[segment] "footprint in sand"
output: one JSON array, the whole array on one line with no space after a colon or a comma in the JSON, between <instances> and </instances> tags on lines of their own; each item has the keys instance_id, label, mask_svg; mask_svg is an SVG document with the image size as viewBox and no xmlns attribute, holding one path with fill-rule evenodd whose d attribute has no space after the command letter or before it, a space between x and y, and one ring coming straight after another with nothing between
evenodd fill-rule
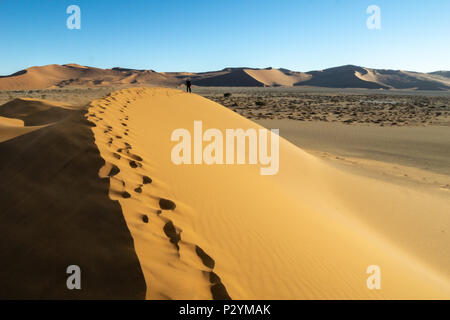
<instances>
[{"instance_id":1,"label":"footprint in sand","mask_svg":"<svg viewBox=\"0 0 450 320\"><path fill-rule=\"evenodd\" d=\"M128 192L125 191L122 193L122 197L126 199L131 198L131 196Z\"/></svg>"},{"instance_id":2,"label":"footprint in sand","mask_svg":"<svg viewBox=\"0 0 450 320\"><path fill-rule=\"evenodd\" d=\"M130 163L129 161L130 167L135 168L143 166L139 163L133 160L131 160Z\"/></svg>"},{"instance_id":3,"label":"footprint in sand","mask_svg":"<svg viewBox=\"0 0 450 320\"><path fill-rule=\"evenodd\" d=\"M121 156L119 154L115 153L113 153L113 157L119 160L121 159Z\"/></svg>"},{"instance_id":4,"label":"footprint in sand","mask_svg":"<svg viewBox=\"0 0 450 320\"><path fill-rule=\"evenodd\" d=\"M164 225L163 230L167 237L169 238L171 243L176 247L177 251L179 251L179 244L177 244L181 241L181 237L179 233L178 234L171 220Z\"/></svg>"},{"instance_id":5,"label":"footprint in sand","mask_svg":"<svg viewBox=\"0 0 450 320\"><path fill-rule=\"evenodd\" d=\"M108 174L109 177L112 177L116 175L120 172L120 170L116 165L112 165L112 167L109 173Z\"/></svg>"},{"instance_id":6,"label":"footprint in sand","mask_svg":"<svg viewBox=\"0 0 450 320\"><path fill-rule=\"evenodd\" d=\"M144 186L146 184L150 184L152 183L152 179L151 178L147 176L143 176L143 182Z\"/></svg>"},{"instance_id":7,"label":"footprint in sand","mask_svg":"<svg viewBox=\"0 0 450 320\"><path fill-rule=\"evenodd\" d=\"M210 273L209 271L209 278L211 285L210 291L211 291L213 298L213 300L232 300L227 291L225 287L222 283L220 277L215 273L211 271Z\"/></svg>"},{"instance_id":8,"label":"footprint in sand","mask_svg":"<svg viewBox=\"0 0 450 320\"><path fill-rule=\"evenodd\" d=\"M220 277L214 272L212 271L207 273L210 275L209 276L209 280L211 284L213 284L220 283L221 281Z\"/></svg>"},{"instance_id":9,"label":"footprint in sand","mask_svg":"<svg viewBox=\"0 0 450 320\"><path fill-rule=\"evenodd\" d=\"M215 262L203 249L196 245L196 253L199 257L205 266L211 269L207 274L209 274L209 279L211 286L210 290L214 300L232 300L228 293L220 278L216 273L212 271L215 265Z\"/></svg>"},{"instance_id":10,"label":"footprint in sand","mask_svg":"<svg viewBox=\"0 0 450 320\"><path fill-rule=\"evenodd\" d=\"M129 152L128 153L128 154L130 157L131 158L134 160L141 162L143 161L143 158L137 155L133 154Z\"/></svg>"},{"instance_id":11,"label":"footprint in sand","mask_svg":"<svg viewBox=\"0 0 450 320\"><path fill-rule=\"evenodd\" d=\"M175 210L176 206L176 205L173 201L166 199L161 198L159 201L159 205L162 210L169 210L171 211Z\"/></svg>"},{"instance_id":12,"label":"footprint in sand","mask_svg":"<svg viewBox=\"0 0 450 320\"><path fill-rule=\"evenodd\" d=\"M203 264L207 267L211 269L213 269L215 265L215 262L203 249L196 245L196 250L195 248L196 253L202 261Z\"/></svg>"}]
</instances>

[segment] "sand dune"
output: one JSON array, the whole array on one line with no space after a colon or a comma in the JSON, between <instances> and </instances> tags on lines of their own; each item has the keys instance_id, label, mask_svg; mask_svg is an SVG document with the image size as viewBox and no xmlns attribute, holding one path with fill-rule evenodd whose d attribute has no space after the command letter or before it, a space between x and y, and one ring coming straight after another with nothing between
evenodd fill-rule
<instances>
[{"instance_id":1,"label":"sand dune","mask_svg":"<svg viewBox=\"0 0 450 320\"><path fill-rule=\"evenodd\" d=\"M282 71L278 69L269 68L265 69L237 68L228 68L219 72L202 74L193 78L193 84L200 86L213 86L248 87L271 86L292 86L296 83L309 79L312 76L302 73L297 73L289 71Z\"/></svg>"},{"instance_id":2,"label":"sand dune","mask_svg":"<svg viewBox=\"0 0 450 320\"><path fill-rule=\"evenodd\" d=\"M221 86L244 87L260 87L265 85L264 83L253 77L247 72L245 68L228 68L220 72L216 72L208 74L204 74L200 77L193 79L192 84L200 86Z\"/></svg>"},{"instance_id":3,"label":"sand dune","mask_svg":"<svg viewBox=\"0 0 450 320\"><path fill-rule=\"evenodd\" d=\"M129 84L154 84L165 85L179 83L180 80L170 78L151 70L139 70L119 68L108 69L104 69L82 66L75 64L68 64L66 65L49 65L29 68L18 72L12 75L0 77L0 90L20 90L41 89L57 87L66 87L70 86L75 87L105 86Z\"/></svg>"},{"instance_id":4,"label":"sand dune","mask_svg":"<svg viewBox=\"0 0 450 320\"><path fill-rule=\"evenodd\" d=\"M259 129L259 125L218 104L197 95L166 88L136 88L117 91L102 99L92 101L87 110L61 106L64 116L26 134L10 138L0 144L0 260L9 262L0 271L0 296L12 298L131 298L164 299L413 299L450 298L450 282L448 276L448 261L442 253L450 251L445 238L450 230L448 215L449 200L381 180L358 175L335 167L284 140L280 139L280 171L275 176L262 176L257 165L175 165L169 157L175 143L170 140L171 133L178 128L193 129L193 120L202 120L204 128ZM34 121L41 126L39 113L58 108L57 103L38 101L16 100L7 113L26 120L0 118L4 126L24 129L23 122ZM68 291L65 287L67 265L78 264L83 272L83 291ZM377 264L381 269L381 290L368 290L366 268Z\"/></svg>"},{"instance_id":5,"label":"sand dune","mask_svg":"<svg viewBox=\"0 0 450 320\"><path fill-rule=\"evenodd\" d=\"M429 73L429 74L442 77L446 78L450 78L450 71L437 71L433 72Z\"/></svg>"},{"instance_id":6,"label":"sand dune","mask_svg":"<svg viewBox=\"0 0 450 320\"><path fill-rule=\"evenodd\" d=\"M436 255L447 248L420 233L410 235L411 246L392 238L390 231L397 230L400 238L421 229L419 217L430 211L445 230L450 229L446 216L449 201L411 190L390 183L359 176L338 170L282 139L280 145L280 172L275 176L261 176L257 167L250 165L228 166L176 166L170 160L170 133L177 128L192 129L193 121L201 119L205 128L260 128L258 125L221 106L201 97L170 89L157 88L153 89L125 89L91 103L88 118L96 123L94 129L95 141L106 164L99 173L101 177L110 177L110 198L119 202L135 244L136 251L147 283L147 299L214 298L254 299L403 298L450 298L450 281L441 271L445 266L422 260L415 249L426 243L436 243L427 247ZM382 290L369 291L366 286L366 267L379 264L383 273ZM389 225L383 225L383 217L391 217ZM369 217L377 217L376 223Z\"/></svg>"},{"instance_id":7,"label":"sand dune","mask_svg":"<svg viewBox=\"0 0 450 320\"><path fill-rule=\"evenodd\" d=\"M9 76L0 77L0 90L11 90L34 89L47 88L52 86L63 80L77 76L80 72L77 72L78 68L66 67L58 65L46 65L48 66L36 67L32 67Z\"/></svg>"},{"instance_id":8,"label":"sand dune","mask_svg":"<svg viewBox=\"0 0 450 320\"><path fill-rule=\"evenodd\" d=\"M450 87L450 82L449 80L438 75L404 71L384 70L377 70L366 68L361 68L364 70L355 71L355 75L360 79L366 81L379 84L380 86L393 89L406 89L429 90L448 90Z\"/></svg>"},{"instance_id":9,"label":"sand dune","mask_svg":"<svg viewBox=\"0 0 450 320\"><path fill-rule=\"evenodd\" d=\"M285 73L277 69L270 68L268 69L245 69L244 71L256 80L262 83L266 86L292 86L296 83L304 80L310 78L310 76L303 74L298 73L298 74L289 73Z\"/></svg>"},{"instance_id":10,"label":"sand dune","mask_svg":"<svg viewBox=\"0 0 450 320\"><path fill-rule=\"evenodd\" d=\"M297 83L296 85L304 85L335 88L358 88L381 89L388 89L388 86L372 81L375 79L369 75L366 79L361 76L367 74L367 70L360 67L349 65L350 66L345 66L316 71L309 72L311 79Z\"/></svg>"},{"instance_id":11,"label":"sand dune","mask_svg":"<svg viewBox=\"0 0 450 320\"><path fill-rule=\"evenodd\" d=\"M227 68L217 71L196 73L186 72L156 72L152 70L141 70L117 67L110 69L105 69L83 66L76 64L67 64L65 65L51 65L32 67L7 76L0 76L0 90L25 90L50 88L114 86L120 88L134 86L163 86L176 87L181 85L189 78L194 85L209 87L254 87L269 86L276 87L281 86L290 87L294 86L340 88L395 89L432 90L450 90L450 82L445 71L430 73L423 73L394 70L373 69L350 65L342 66L318 71L298 72L282 68L278 69L269 68L263 69L241 67L237 68Z\"/></svg>"},{"instance_id":12,"label":"sand dune","mask_svg":"<svg viewBox=\"0 0 450 320\"><path fill-rule=\"evenodd\" d=\"M204 73L193 76L193 83L200 86L230 86L234 87L245 86L283 86L287 87L296 86L307 86L333 88L354 88L377 89L401 89L424 90L450 90L450 83L447 78L440 73L423 73L394 70L382 70L366 68L352 65L341 66L318 71L302 72L296 72L285 69L276 69L270 68L262 69L240 68L227 68L218 72Z\"/></svg>"}]
</instances>

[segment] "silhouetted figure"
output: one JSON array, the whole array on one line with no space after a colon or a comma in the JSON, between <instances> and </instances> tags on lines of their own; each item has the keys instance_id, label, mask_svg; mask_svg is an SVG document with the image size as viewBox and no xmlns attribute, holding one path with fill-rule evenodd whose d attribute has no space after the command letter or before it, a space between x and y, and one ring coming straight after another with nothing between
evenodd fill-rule
<instances>
[{"instance_id":1,"label":"silhouetted figure","mask_svg":"<svg viewBox=\"0 0 450 320\"><path fill-rule=\"evenodd\" d=\"M188 80L186 80L186 91L190 93L192 92L191 89L191 82L188 78Z\"/></svg>"}]
</instances>

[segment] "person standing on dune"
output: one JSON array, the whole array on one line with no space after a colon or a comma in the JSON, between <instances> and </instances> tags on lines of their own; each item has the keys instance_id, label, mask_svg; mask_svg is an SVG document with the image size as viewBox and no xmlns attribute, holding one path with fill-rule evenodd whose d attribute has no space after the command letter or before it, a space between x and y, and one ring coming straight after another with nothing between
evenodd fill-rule
<instances>
[{"instance_id":1,"label":"person standing on dune","mask_svg":"<svg viewBox=\"0 0 450 320\"><path fill-rule=\"evenodd\" d=\"M190 93L192 92L191 89L191 82L188 78L186 81L186 91Z\"/></svg>"}]
</instances>

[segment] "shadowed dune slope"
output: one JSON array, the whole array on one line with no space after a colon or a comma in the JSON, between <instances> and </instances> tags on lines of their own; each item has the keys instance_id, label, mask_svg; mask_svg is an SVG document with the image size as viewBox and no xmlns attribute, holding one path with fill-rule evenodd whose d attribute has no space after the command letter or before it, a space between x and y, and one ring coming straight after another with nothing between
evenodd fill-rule
<instances>
[{"instance_id":1,"label":"shadowed dune slope","mask_svg":"<svg viewBox=\"0 0 450 320\"><path fill-rule=\"evenodd\" d=\"M446 78L450 78L450 71L437 71L433 72L429 73L429 74L439 76Z\"/></svg>"},{"instance_id":2,"label":"shadowed dune slope","mask_svg":"<svg viewBox=\"0 0 450 320\"><path fill-rule=\"evenodd\" d=\"M260 176L260 165L175 165L171 160L171 149L177 144L169 139L175 129L184 128L193 133L193 121L202 119L203 129L258 129L262 127L226 108L200 96L166 88L138 89L120 90L103 99L92 101L87 117L97 125L93 129L96 143L106 163L99 174L110 179L109 197L119 201L126 221L135 242L136 251L147 283L146 297L152 299L318 299L450 298L450 283L445 271L450 266L439 259L428 261L421 252L437 257L450 250L440 230L449 228L448 213L449 201L385 182L343 172L296 147L284 139L280 139L280 170L276 176ZM368 290L366 269L371 265L378 265L381 269L381 290ZM420 228L424 215L428 216L427 233L423 233ZM379 217L374 225L368 217ZM391 217L383 226L383 217ZM434 236L428 237L430 229Z\"/></svg>"},{"instance_id":3,"label":"shadowed dune slope","mask_svg":"<svg viewBox=\"0 0 450 320\"><path fill-rule=\"evenodd\" d=\"M219 86L242 87L259 87L264 86L264 83L258 80L253 77L242 68L229 68L231 69L226 69L224 73L219 73L218 75L206 76L192 81L192 84L200 86Z\"/></svg>"},{"instance_id":4,"label":"shadowed dune slope","mask_svg":"<svg viewBox=\"0 0 450 320\"><path fill-rule=\"evenodd\" d=\"M288 72L283 72L277 69L270 68L268 69L258 69L260 70L252 69L245 69L244 71L256 80L263 83L266 86L292 86L297 82L306 80L310 78L310 75L302 73L295 73L287 71Z\"/></svg>"},{"instance_id":5,"label":"shadowed dune slope","mask_svg":"<svg viewBox=\"0 0 450 320\"><path fill-rule=\"evenodd\" d=\"M376 70L365 68L361 68L354 74L360 79L366 81L377 83L390 88L401 89L431 90L450 90L450 81L437 75L429 74L425 74L414 72L390 70Z\"/></svg>"},{"instance_id":6,"label":"shadowed dune slope","mask_svg":"<svg viewBox=\"0 0 450 320\"><path fill-rule=\"evenodd\" d=\"M22 120L25 126L31 126L47 124L61 120L68 116L74 108L68 105L62 103L45 100L24 98L19 98L8 102L0 106L0 116L9 118L13 118Z\"/></svg>"},{"instance_id":7,"label":"shadowed dune slope","mask_svg":"<svg viewBox=\"0 0 450 320\"><path fill-rule=\"evenodd\" d=\"M355 66L342 66L344 67L339 67L327 69L321 71L317 71L307 72L313 77L307 80L296 83L296 85L302 85L322 87L339 88L357 88L380 89L388 89L389 87L375 82L369 81L362 79L354 73L358 72L362 74L366 74L368 72L363 68Z\"/></svg>"},{"instance_id":8,"label":"shadowed dune slope","mask_svg":"<svg viewBox=\"0 0 450 320\"><path fill-rule=\"evenodd\" d=\"M109 180L98 178L98 172L104 163L94 143L90 124L84 118L85 110L64 110L70 113L56 123L1 143L0 148L0 258L2 264L0 271L0 298L19 298L36 299L47 298L68 299L131 298L136 299L144 297L146 288L139 262L134 251L133 242L118 203L108 198ZM67 277L66 270L69 265L78 265L81 269L81 290L68 290L66 286ZM20 107L20 101L15 101L10 110L29 111L28 105ZM31 115L24 115L27 122Z\"/></svg>"},{"instance_id":9,"label":"shadowed dune slope","mask_svg":"<svg viewBox=\"0 0 450 320\"><path fill-rule=\"evenodd\" d=\"M312 71L307 73L311 78L305 81L301 80L294 85L303 86L312 86L334 88L355 88L378 89L401 89L424 90L450 90L450 82L444 77L438 75L397 70L372 69L351 65L347 65L318 71Z\"/></svg>"},{"instance_id":10,"label":"shadowed dune slope","mask_svg":"<svg viewBox=\"0 0 450 320\"><path fill-rule=\"evenodd\" d=\"M41 128L44 126L24 126L22 121L18 119L13 119L2 117L0 117L0 143L8 140L36 130ZM10 121L15 120L17 121Z\"/></svg>"}]
</instances>

